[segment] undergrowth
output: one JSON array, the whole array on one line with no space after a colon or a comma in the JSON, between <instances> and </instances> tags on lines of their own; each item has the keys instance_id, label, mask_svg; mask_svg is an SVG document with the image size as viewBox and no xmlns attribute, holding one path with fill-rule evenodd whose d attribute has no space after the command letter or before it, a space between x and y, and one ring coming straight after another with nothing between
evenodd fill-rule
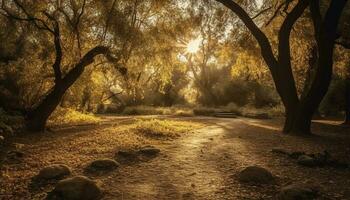
<instances>
[{"instance_id":1,"label":"undergrowth","mask_svg":"<svg viewBox=\"0 0 350 200\"><path fill-rule=\"evenodd\" d=\"M95 123L101 121L101 119L90 113L83 113L70 108L64 108L58 107L50 117L48 123L54 125L68 124L75 123Z\"/></svg>"},{"instance_id":2,"label":"undergrowth","mask_svg":"<svg viewBox=\"0 0 350 200\"><path fill-rule=\"evenodd\" d=\"M163 120L155 119L140 119L136 121L132 130L141 135L145 137L156 139L160 139L165 138L163 139L176 138L181 136L181 135L189 133L190 131L200 127L202 126L198 123L191 122L185 121Z\"/></svg>"}]
</instances>

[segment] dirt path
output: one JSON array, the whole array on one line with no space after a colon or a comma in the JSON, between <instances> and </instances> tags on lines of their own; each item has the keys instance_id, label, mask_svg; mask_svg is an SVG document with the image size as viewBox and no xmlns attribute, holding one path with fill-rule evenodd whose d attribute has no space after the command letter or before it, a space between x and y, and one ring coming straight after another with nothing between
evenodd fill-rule
<instances>
[{"instance_id":1,"label":"dirt path","mask_svg":"<svg viewBox=\"0 0 350 200\"><path fill-rule=\"evenodd\" d=\"M104 191L104 199L143 200L184 199L206 199L211 200L220 199L273 199L282 187L291 183L307 183L319 185L322 195L321 199L350 199L350 169L342 170L331 168L307 168L299 166L291 159L271 153L271 149L275 147L283 148L290 151L304 151L310 153L317 153L326 149L333 154L350 162L350 137L349 130L332 124L328 122L315 122L314 129L318 135L308 138L302 138L280 134L281 121L275 120L200 118L196 117L179 119L196 121L206 124L205 127L177 139L169 141L165 140L153 144L161 150L161 154L156 158L147 162L130 165L123 165L116 171L103 175L87 175L100 184ZM73 167L73 174L80 175L85 164L90 160L103 157L114 157L115 147L117 138L120 142L127 140L128 135L123 136L110 133L110 128L118 124L130 122L131 118L115 118L111 117L104 124L105 130L98 126L71 127L56 134L56 136L45 138L36 144L31 141L23 141L31 157L27 159L26 167L20 166L15 170L13 166L9 166L9 176L17 177L18 181L13 183L17 185L21 183L26 184L27 178L22 181L20 177L30 177L39 169L47 164L45 160L39 161L43 155L55 161L61 160ZM236 178L236 174L246 167L253 165L258 165L266 168L272 172L277 179L277 184L258 187L239 183ZM102 149L94 149L100 145ZM11 199L21 199L20 194L16 194L20 198ZM29 194L39 196L41 194ZM58 155L63 155L61 159Z\"/></svg>"},{"instance_id":2,"label":"dirt path","mask_svg":"<svg viewBox=\"0 0 350 200\"><path fill-rule=\"evenodd\" d=\"M189 199L199 197L209 197L215 194L223 184L223 178L219 171L215 169L216 160L209 157L207 152L213 145L217 145L213 139L218 140L222 135L222 130L214 125L200 130L197 130L195 134L191 134L178 140L174 143L165 144L157 146L162 150L161 156L148 162L124 168L120 170L120 174L122 174L122 178L114 183L107 182L106 185L114 185L118 190L117 194L110 194L112 199L114 195L124 199L180 199L185 198ZM107 195L105 199L109 199Z\"/></svg>"},{"instance_id":3,"label":"dirt path","mask_svg":"<svg viewBox=\"0 0 350 200\"><path fill-rule=\"evenodd\" d=\"M341 147L341 142L332 142L319 138L306 139L281 135L278 130L279 124L275 122L269 121L242 119L226 119L202 118L201 120L212 124L174 142L158 146L163 151L161 156L149 162L123 168L119 172L119 176L106 178L103 182L108 191L104 199L113 199L117 198L124 199L252 199L274 199L280 188L291 183L305 183L316 184L321 187L322 199L350 199L350 181L345 177L350 177L350 170L336 170L329 168L312 169L300 167L293 161L287 158L276 156L270 152L272 147L282 147L288 150L298 150L310 152L316 152L326 149L335 150L335 146ZM257 165L267 168L276 176L278 181L277 185L258 187L240 184L234 176L241 170L249 165ZM350 144L343 140L345 146Z\"/></svg>"}]
</instances>

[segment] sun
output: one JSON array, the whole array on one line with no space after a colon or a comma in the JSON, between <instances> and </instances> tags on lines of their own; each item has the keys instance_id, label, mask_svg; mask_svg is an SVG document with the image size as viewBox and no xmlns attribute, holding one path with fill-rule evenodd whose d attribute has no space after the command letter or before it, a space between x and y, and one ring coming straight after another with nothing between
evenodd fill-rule
<instances>
[{"instance_id":1,"label":"sun","mask_svg":"<svg viewBox=\"0 0 350 200\"><path fill-rule=\"evenodd\" d=\"M187 44L186 52L189 53L193 54L197 52L200 48L201 43L201 39L200 38L196 38L198 39L192 40Z\"/></svg>"}]
</instances>

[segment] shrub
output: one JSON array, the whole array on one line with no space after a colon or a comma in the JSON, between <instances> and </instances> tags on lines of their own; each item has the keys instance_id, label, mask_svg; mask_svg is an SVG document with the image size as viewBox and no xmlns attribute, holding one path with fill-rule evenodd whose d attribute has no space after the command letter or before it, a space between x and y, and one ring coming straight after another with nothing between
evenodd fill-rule
<instances>
[{"instance_id":1,"label":"shrub","mask_svg":"<svg viewBox=\"0 0 350 200\"><path fill-rule=\"evenodd\" d=\"M168 115L172 114L172 110L170 108L162 107L141 106L134 106L132 107L126 107L122 113L122 114L127 115Z\"/></svg>"},{"instance_id":2,"label":"shrub","mask_svg":"<svg viewBox=\"0 0 350 200\"><path fill-rule=\"evenodd\" d=\"M193 109L193 111L194 115L207 116L213 116L217 111L216 109L212 108L200 107L202 108L197 108Z\"/></svg>"},{"instance_id":3,"label":"shrub","mask_svg":"<svg viewBox=\"0 0 350 200\"><path fill-rule=\"evenodd\" d=\"M82 113L70 108L66 108L58 107L50 117L48 122L50 123L48 124L60 124L79 123L95 123L101 121L101 119L90 113Z\"/></svg>"}]
</instances>

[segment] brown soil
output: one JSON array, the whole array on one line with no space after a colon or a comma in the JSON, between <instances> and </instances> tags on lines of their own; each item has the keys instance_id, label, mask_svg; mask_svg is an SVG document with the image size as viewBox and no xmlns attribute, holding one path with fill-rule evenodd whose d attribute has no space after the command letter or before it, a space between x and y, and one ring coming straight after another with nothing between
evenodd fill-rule
<instances>
[{"instance_id":1,"label":"brown soil","mask_svg":"<svg viewBox=\"0 0 350 200\"><path fill-rule=\"evenodd\" d=\"M321 199L350 199L350 170L327 167L321 168L308 168L297 165L296 161L285 156L272 153L270 149L278 147L291 151L304 151L308 153L315 153L327 150L335 157L350 162L350 128L340 127L336 121L315 121L314 126L314 131L317 135L305 138L280 134L281 120L224 119L216 118L184 118L175 120L195 121L204 124L205 127L196 130L177 139L161 140L132 136L122 128L128 124L133 123L133 119L109 117L104 123L98 125L74 126L62 128L53 133L32 137L26 136L18 137L14 141L25 154L24 160L19 163L13 163L3 162L1 169L0 192L0 199L42 199L47 191L51 190L54 184L40 188L30 188L30 178L46 165L59 162L71 166L74 175L85 175L83 170L87 163L97 158L113 158L116 151L120 149L149 144L153 145L161 149L161 154L152 160L131 165L123 165L116 171L104 175L86 175L99 183L104 191L104 199L242 199L273 199L282 187L291 183L307 183L319 185L322 195ZM236 177L237 173L246 167L256 165L268 168L277 178L277 185L255 186L239 183ZM110 134L118 129L118 134Z\"/></svg>"}]
</instances>

